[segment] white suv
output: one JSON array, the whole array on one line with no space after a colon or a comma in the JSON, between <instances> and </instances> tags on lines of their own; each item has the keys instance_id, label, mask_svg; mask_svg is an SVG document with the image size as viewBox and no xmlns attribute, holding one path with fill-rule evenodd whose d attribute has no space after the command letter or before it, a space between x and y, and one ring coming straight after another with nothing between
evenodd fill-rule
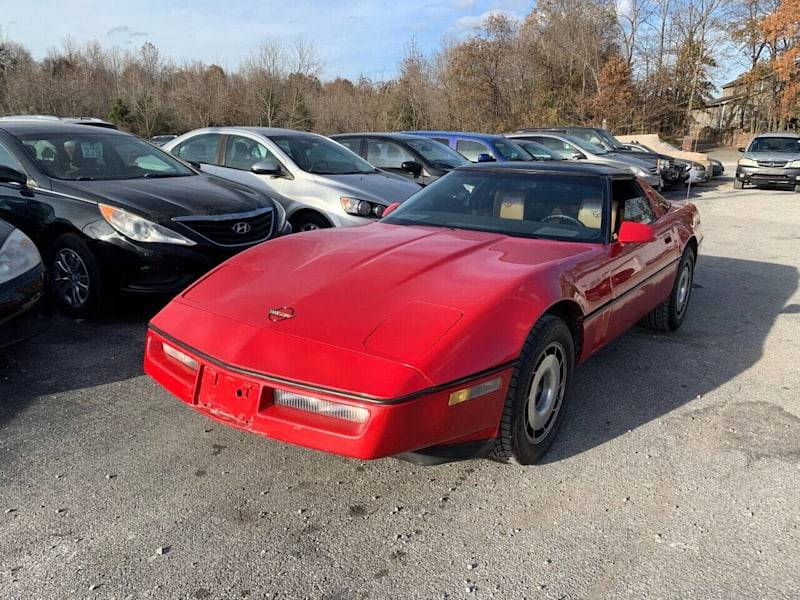
<instances>
[{"instance_id":1,"label":"white suv","mask_svg":"<svg viewBox=\"0 0 800 600\"><path fill-rule=\"evenodd\" d=\"M165 144L163 148L183 160L201 164L203 171L266 191L283 205L294 231L303 231L334 226L346 226L366 224L380 217L388 204L403 201L420 189L419 185L404 177L379 170L337 142L317 134L285 129L250 127L221 127L193 130Z\"/></svg>"}]
</instances>

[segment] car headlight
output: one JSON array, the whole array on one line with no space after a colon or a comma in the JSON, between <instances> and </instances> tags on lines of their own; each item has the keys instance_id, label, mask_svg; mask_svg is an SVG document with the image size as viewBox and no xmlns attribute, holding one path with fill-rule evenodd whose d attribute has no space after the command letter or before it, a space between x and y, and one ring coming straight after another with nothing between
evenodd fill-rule
<instances>
[{"instance_id":1,"label":"car headlight","mask_svg":"<svg viewBox=\"0 0 800 600\"><path fill-rule=\"evenodd\" d=\"M743 157L738 162L739 166L757 166L757 161L749 158Z\"/></svg>"},{"instance_id":2,"label":"car headlight","mask_svg":"<svg viewBox=\"0 0 800 600\"><path fill-rule=\"evenodd\" d=\"M350 197L341 197L340 199L343 210L349 214L367 218L370 217L381 218L386 207L385 205L373 202Z\"/></svg>"},{"instance_id":3,"label":"car headlight","mask_svg":"<svg viewBox=\"0 0 800 600\"><path fill-rule=\"evenodd\" d=\"M800 168L800 160L795 160L788 162L786 165L787 168Z\"/></svg>"},{"instance_id":4,"label":"car headlight","mask_svg":"<svg viewBox=\"0 0 800 600\"><path fill-rule=\"evenodd\" d=\"M124 236L134 241L153 243L163 243L190 246L197 245L194 241L187 238L176 232L122 209L103 204L98 204L99 210L104 219L117 231Z\"/></svg>"},{"instance_id":5,"label":"car headlight","mask_svg":"<svg viewBox=\"0 0 800 600\"><path fill-rule=\"evenodd\" d=\"M648 178L650 175L650 173L639 167L634 166L630 166L629 169L632 173L638 177L643 178Z\"/></svg>"},{"instance_id":6,"label":"car headlight","mask_svg":"<svg viewBox=\"0 0 800 600\"><path fill-rule=\"evenodd\" d=\"M33 241L20 231L15 228L0 247L0 284L5 283L29 271L41 263L41 257Z\"/></svg>"}]
</instances>

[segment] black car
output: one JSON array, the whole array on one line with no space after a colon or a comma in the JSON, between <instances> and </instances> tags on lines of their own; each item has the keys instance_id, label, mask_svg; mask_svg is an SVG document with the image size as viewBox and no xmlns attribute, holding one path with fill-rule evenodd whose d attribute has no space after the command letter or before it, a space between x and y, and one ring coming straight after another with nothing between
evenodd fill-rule
<instances>
[{"instance_id":1,"label":"black car","mask_svg":"<svg viewBox=\"0 0 800 600\"><path fill-rule=\"evenodd\" d=\"M39 252L30 238L7 222L0 220L0 349L38 334L46 329L50 321L50 307L45 292L45 272Z\"/></svg>"},{"instance_id":2,"label":"black car","mask_svg":"<svg viewBox=\"0 0 800 600\"><path fill-rule=\"evenodd\" d=\"M665 186L673 186L684 182L685 171L679 166L675 166L673 157L647 150L632 149L618 140L609 132L605 129L601 128L574 126L554 127L531 128L521 129L520 133L546 132L561 133L573 136L597 145L611 153L630 155L638 159L645 160L657 167Z\"/></svg>"},{"instance_id":3,"label":"black car","mask_svg":"<svg viewBox=\"0 0 800 600\"><path fill-rule=\"evenodd\" d=\"M70 313L80 316L94 315L115 291L174 294L206 271L241 250L289 231L283 208L260 191L204 173L132 135L118 131L58 123L21 121L0 123L0 211L0 216L23 231L35 242L44 258L56 300Z\"/></svg>"},{"instance_id":4,"label":"black car","mask_svg":"<svg viewBox=\"0 0 800 600\"><path fill-rule=\"evenodd\" d=\"M423 185L431 183L456 167L471 164L469 160L454 150L441 143L426 137L401 133L355 133L334 135L330 137L358 154L374 166L380 169L405 175Z\"/></svg>"}]
</instances>

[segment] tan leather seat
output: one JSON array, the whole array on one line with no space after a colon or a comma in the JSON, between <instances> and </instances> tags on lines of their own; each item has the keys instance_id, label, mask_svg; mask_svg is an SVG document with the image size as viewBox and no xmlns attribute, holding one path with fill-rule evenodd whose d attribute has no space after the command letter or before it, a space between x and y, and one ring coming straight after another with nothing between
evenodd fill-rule
<instances>
[{"instance_id":1,"label":"tan leather seat","mask_svg":"<svg viewBox=\"0 0 800 600\"><path fill-rule=\"evenodd\" d=\"M601 199L592 198L583 200L578 211L577 219L587 228L600 230L602 223L603 204Z\"/></svg>"},{"instance_id":2,"label":"tan leather seat","mask_svg":"<svg viewBox=\"0 0 800 600\"><path fill-rule=\"evenodd\" d=\"M503 219L524 220L525 204L524 193L514 190L500 190L495 193L495 197L493 209L494 216Z\"/></svg>"}]
</instances>

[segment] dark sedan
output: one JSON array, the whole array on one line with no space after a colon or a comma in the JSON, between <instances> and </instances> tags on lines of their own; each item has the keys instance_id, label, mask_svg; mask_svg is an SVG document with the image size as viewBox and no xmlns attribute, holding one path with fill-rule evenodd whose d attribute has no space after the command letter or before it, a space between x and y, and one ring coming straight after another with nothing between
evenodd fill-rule
<instances>
[{"instance_id":1,"label":"dark sedan","mask_svg":"<svg viewBox=\"0 0 800 600\"><path fill-rule=\"evenodd\" d=\"M425 137L401 133L360 133L332 135L332 138L362 157L375 167L407 176L423 185L429 184L458 166L469 165L470 161L454 150L443 144Z\"/></svg>"},{"instance_id":2,"label":"dark sedan","mask_svg":"<svg viewBox=\"0 0 800 600\"><path fill-rule=\"evenodd\" d=\"M37 244L47 266L55 298L64 309L77 316L96 315L116 291L174 294L214 266L239 251L288 231L283 209L267 195L246 186L205 174L134 136L121 132L53 122L3 122L0 132L0 216L26 233Z\"/></svg>"},{"instance_id":3,"label":"dark sedan","mask_svg":"<svg viewBox=\"0 0 800 600\"><path fill-rule=\"evenodd\" d=\"M45 293L45 273L40 255L34 243L23 233L5 221L0 220L0 349L38 334L46 329L50 321L49 305Z\"/></svg>"}]
</instances>

